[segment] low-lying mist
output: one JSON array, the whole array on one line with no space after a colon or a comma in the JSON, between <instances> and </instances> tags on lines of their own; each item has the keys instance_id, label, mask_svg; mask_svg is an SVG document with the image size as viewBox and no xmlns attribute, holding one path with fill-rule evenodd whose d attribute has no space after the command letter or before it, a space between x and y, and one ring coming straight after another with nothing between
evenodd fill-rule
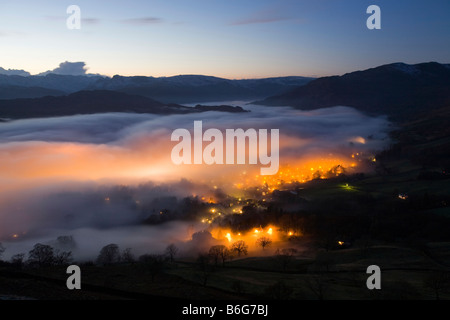
<instances>
[{"instance_id":1,"label":"low-lying mist","mask_svg":"<svg viewBox=\"0 0 450 320\"><path fill-rule=\"evenodd\" d=\"M137 254L160 252L171 242L181 243L189 239L193 231L199 231L205 226L182 215L184 197L202 196L218 188L226 192L238 192L233 188L242 181L242 174L257 175L260 165L174 165L171 160L171 150L176 143L170 140L172 131L178 128L185 128L191 131L195 120L202 120L204 128L229 129L280 129L280 168L287 166L310 167L312 162L321 160L353 162L352 155L357 152L370 154L385 147L389 142L387 136L390 124L384 117L368 117L349 107L338 107L309 111L300 111L285 107L281 108L246 105L247 113L208 112L196 114L162 116L125 113L114 113L13 121L0 124L0 240L6 249L3 258L8 260L13 254L29 252L36 243L54 243L59 236L72 236L75 245L72 249L75 259L94 259L104 245L115 242L122 248L131 248ZM151 215L159 215L161 210L169 208L181 218L155 225L142 225ZM365 171L363 164L355 163L356 168Z\"/></svg>"}]
</instances>

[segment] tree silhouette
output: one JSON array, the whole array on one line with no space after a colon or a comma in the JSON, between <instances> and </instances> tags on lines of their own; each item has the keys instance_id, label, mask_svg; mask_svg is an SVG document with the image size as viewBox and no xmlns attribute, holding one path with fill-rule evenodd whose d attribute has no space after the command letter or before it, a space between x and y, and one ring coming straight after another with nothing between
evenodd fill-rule
<instances>
[{"instance_id":1,"label":"tree silhouette","mask_svg":"<svg viewBox=\"0 0 450 320\"><path fill-rule=\"evenodd\" d=\"M56 250L54 256L54 263L57 265L68 265L73 261L72 252L70 251L62 251Z\"/></svg>"},{"instance_id":2,"label":"tree silhouette","mask_svg":"<svg viewBox=\"0 0 450 320\"><path fill-rule=\"evenodd\" d=\"M5 248L0 241L0 257L1 259L3 252L4 254Z\"/></svg>"},{"instance_id":3,"label":"tree silhouette","mask_svg":"<svg viewBox=\"0 0 450 320\"><path fill-rule=\"evenodd\" d=\"M248 251L248 247L244 240L238 240L232 244L230 249L231 251L236 253L239 257L240 256L242 255L240 254L247 255Z\"/></svg>"},{"instance_id":4,"label":"tree silhouette","mask_svg":"<svg viewBox=\"0 0 450 320\"><path fill-rule=\"evenodd\" d=\"M97 263L103 265L108 265L113 264L119 262L120 258L120 254L118 245L116 244L108 244L102 248L97 258Z\"/></svg>"},{"instance_id":5,"label":"tree silhouette","mask_svg":"<svg viewBox=\"0 0 450 320\"><path fill-rule=\"evenodd\" d=\"M19 269L21 269L22 268L24 264L24 259L25 255L24 253L20 253L12 256L10 261L13 266Z\"/></svg>"},{"instance_id":6,"label":"tree silhouette","mask_svg":"<svg viewBox=\"0 0 450 320\"><path fill-rule=\"evenodd\" d=\"M38 243L34 245L33 249L29 251L29 255L28 262L31 265L35 265L38 267L51 266L54 262L54 254L53 249L51 246Z\"/></svg>"},{"instance_id":7,"label":"tree silhouette","mask_svg":"<svg viewBox=\"0 0 450 320\"><path fill-rule=\"evenodd\" d=\"M171 244L167 246L165 251L166 255L168 255L169 258L171 263L173 262L175 257L179 250L175 245L176 244L171 243Z\"/></svg>"},{"instance_id":8,"label":"tree silhouette","mask_svg":"<svg viewBox=\"0 0 450 320\"><path fill-rule=\"evenodd\" d=\"M268 237L264 236L257 239L256 244L261 247L262 247L263 251L266 247L268 247L272 244L272 240Z\"/></svg>"},{"instance_id":9,"label":"tree silhouette","mask_svg":"<svg viewBox=\"0 0 450 320\"><path fill-rule=\"evenodd\" d=\"M215 245L210 248L209 253L210 256L216 265L217 265L219 260L221 260L222 264L223 265L224 265L226 260L230 258L231 254L230 250L224 245Z\"/></svg>"},{"instance_id":10,"label":"tree silhouette","mask_svg":"<svg viewBox=\"0 0 450 320\"><path fill-rule=\"evenodd\" d=\"M120 259L122 262L129 263L133 263L135 262L135 258L132 252L131 253L131 248L128 248L124 249L121 255Z\"/></svg>"}]
</instances>

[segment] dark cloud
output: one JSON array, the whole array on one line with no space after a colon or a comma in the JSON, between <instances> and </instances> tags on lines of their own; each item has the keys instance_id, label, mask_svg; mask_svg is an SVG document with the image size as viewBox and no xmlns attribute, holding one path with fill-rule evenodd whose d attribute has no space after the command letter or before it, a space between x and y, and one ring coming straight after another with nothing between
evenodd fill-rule
<instances>
[{"instance_id":1,"label":"dark cloud","mask_svg":"<svg viewBox=\"0 0 450 320\"><path fill-rule=\"evenodd\" d=\"M289 20L294 19L289 15L284 13L279 10L275 9L265 9L267 10L262 10L254 13L245 17L236 20L230 23L232 25L243 25L252 24L271 23Z\"/></svg>"},{"instance_id":2,"label":"dark cloud","mask_svg":"<svg viewBox=\"0 0 450 320\"><path fill-rule=\"evenodd\" d=\"M141 17L143 18L138 18L124 19L120 21L121 23L135 25L146 25L160 23L164 21L160 18L154 17Z\"/></svg>"},{"instance_id":3,"label":"dark cloud","mask_svg":"<svg viewBox=\"0 0 450 320\"><path fill-rule=\"evenodd\" d=\"M81 18L81 22L86 24L90 24L92 25L100 23L100 19L94 18Z\"/></svg>"},{"instance_id":4,"label":"dark cloud","mask_svg":"<svg viewBox=\"0 0 450 320\"><path fill-rule=\"evenodd\" d=\"M44 18L45 19L49 21L65 22L66 21L68 16L57 16L45 15ZM83 18L82 16L81 21L83 25L83 23L90 24L97 24L101 22L101 20L97 18Z\"/></svg>"}]
</instances>

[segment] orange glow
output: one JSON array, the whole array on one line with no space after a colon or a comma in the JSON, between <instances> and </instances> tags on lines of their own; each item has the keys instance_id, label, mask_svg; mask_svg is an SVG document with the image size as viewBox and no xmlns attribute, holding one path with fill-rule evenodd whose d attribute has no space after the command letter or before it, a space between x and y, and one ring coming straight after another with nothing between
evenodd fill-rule
<instances>
[{"instance_id":1,"label":"orange glow","mask_svg":"<svg viewBox=\"0 0 450 320\"><path fill-rule=\"evenodd\" d=\"M341 247L344 243L343 241L338 241L338 243Z\"/></svg>"},{"instance_id":2,"label":"orange glow","mask_svg":"<svg viewBox=\"0 0 450 320\"><path fill-rule=\"evenodd\" d=\"M328 157L313 157L307 160L302 160L292 163L284 165L280 165L280 169L277 174L268 176L263 176L256 174L253 179L249 179L241 175L239 185L239 189L243 189L257 186L261 186L265 188L262 195L266 195L272 191L283 187L283 185L288 185L294 183L303 183L315 179L324 179L328 177L334 177L344 173L345 170L353 170L358 166L349 156L348 158L341 156L330 156ZM352 154L352 158L356 157Z\"/></svg>"},{"instance_id":3,"label":"orange glow","mask_svg":"<svg viewBox=\"0 0 450 320\"><path fill-rule=\"evenodd\" d=\"M268 226L265 228L255 228L246 233L244 232L233 233L230 229L218 227L210 227L207 229L212 235L215 239L220 240L226 241L227 243L231 243L237 240L243 240L249 245L256 245L255 241L259 236L263 236L264 233L269 235L273 241L278 241L284 238L276 231L278 229L274 226Z\"/></svg>"},{"instance_id":4,"label":"orange glow","mask_svg":"<svg viewBox=\"0 0 450 320\"><path fill-rule=\"evenodd\" d=\"M120 183L129 183L152 180L156 182L161 181L169 182L182 177L211 185L211 190L224 189L242 189L253 187L263 186L264 197L276 188L282 187L286 184L307 182L315 178L324 178L339 175L344 169L356 167L356 163L351 156L325 155L306 156L295 159L281 156L278 174L268 176L260 175L259 166L243 165L216 166L218 165L178 166L173 164L170 158L172 145L167 144L167 136L163 133L161 137L152 139L152 143L143 138L138 141L133 141L126 147L102 144L101 145L61 142L39 142L15 143L3 146L0 150L0 174L3 178L18 184L30 186L34 183L41 186L42 180L51 181L98 181L106 179ZM201 199L210 203L217 203L213 194L203 194ZM360 153L354 153L354 159ZM7 188L15 187L10 184Z\"/></svg>"}]
</instances>

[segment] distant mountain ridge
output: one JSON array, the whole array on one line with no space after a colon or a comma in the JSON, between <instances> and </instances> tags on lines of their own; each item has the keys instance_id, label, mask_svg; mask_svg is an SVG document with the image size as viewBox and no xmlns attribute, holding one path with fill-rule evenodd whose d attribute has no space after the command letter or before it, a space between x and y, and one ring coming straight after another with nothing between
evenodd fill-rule
<instances>
[{"instance_id":1,"label":"distant mountain ridge","mask_svg":"<svg viewBox=\"0 0 450 320\"><path fill-rule=\"evenodd\" d=\"M176 104L167 104L145 97L127 94L115 91L101 90L94 90L92 91L81 91L63 96L48 96L39 98L4 100L0 100L0 118L5 119L17 119L51 117L64 116L83 114L108 113L115 112L147 113L163 115L172 114L184 114L211 111L234 112L248 112L239 106L229 106L225 105L217 106L204 106L188 107Z\"/></svg>"},{"instance_id":2,"label":"distant mountain ridge","mask_svg":"<svg viewBox=\"0 0 450 320\"><path fill-rule=\"evenodd\" d=\"M433 62L410 65L403 63L393 63L365 70L348 73L341 76L335 76L319 78L283 94L275 95L255 103L274 106L290 106L300 109L309 110L340 105L353 107L366 113L378 115L385 114L394 119L403 118L450 105L450 65Z\"/></svg>"},{"instance_id":3,"label":"distant mountain ridge","mask_svg":"<svg viewBox=\"0 0 450 320\"><path fill-rule=\"evenodd\" d=\"M240 80L232 80L210 76L196 75L182 75L170 77L157 77L135 76L127 77L117 75L111 78L101 76L67 75L50 74L34 76L8 75L0 74L0 99L35 98L48 95L48 90L54 90L53 95L63 95L85 90L112 90L130 94L143 96L161 101L165 103L187 103L226 100L248 100L264 98L268 96L282 93L311 81L314 78L300 77L286 77ZM15 94L12 92L6 93L8 87L15 87ZM35 88L32 95L25 89L31 87Z\"/></svg>"}]
</instances>

